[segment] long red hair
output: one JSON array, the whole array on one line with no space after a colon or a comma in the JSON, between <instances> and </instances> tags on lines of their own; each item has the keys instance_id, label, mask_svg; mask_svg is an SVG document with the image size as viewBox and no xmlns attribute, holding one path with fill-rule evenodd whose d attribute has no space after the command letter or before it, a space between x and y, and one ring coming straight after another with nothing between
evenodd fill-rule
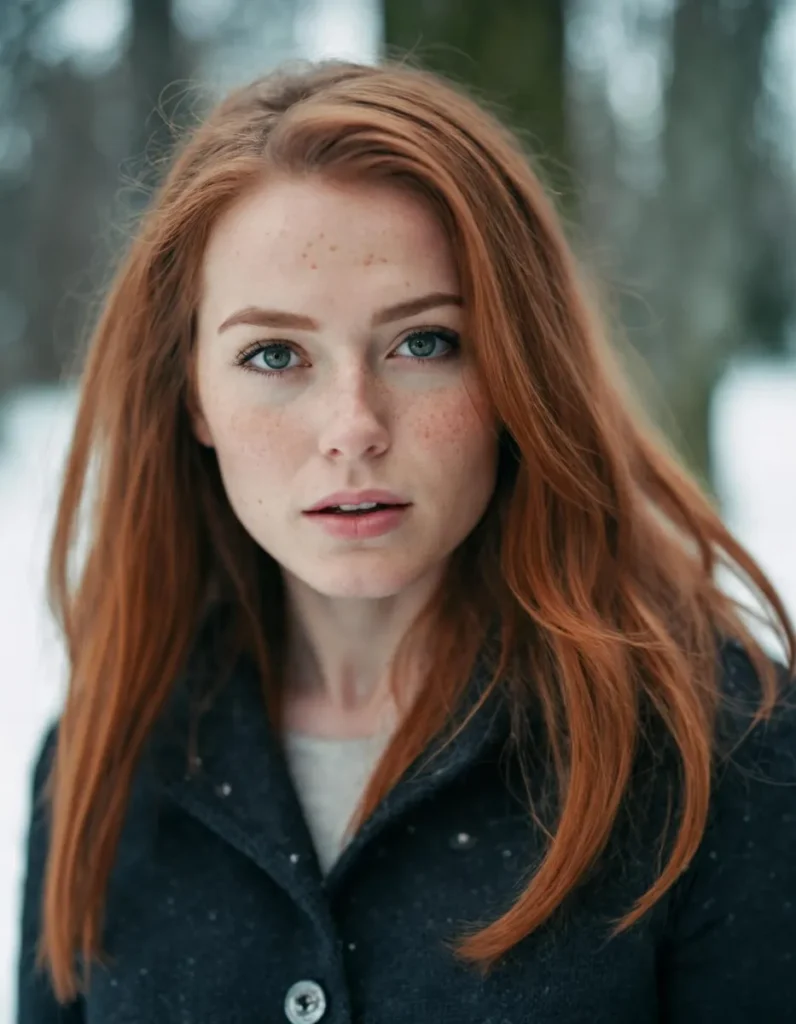
<instances>
[{"instance_id":1,"label":"long red hair","mask_svg":"<svg viewBox=\"0 0 796 1024\"><path fill-rule=\"evenodd\" d=\"M38 964L48 966L57 998L65 1001L81 990L74 959L100 956L104 899L138 757L187 659L208 602L220 595L231 605L230 636L260 664L266 714L279 711L279 637L267 632L281 594L278 565L250 539L230 510L213 452L202 448L192 434L194 320L203 250L219 213L273 172L395 182L424 196L440 218L456 256L476 360L500 427L499 481L486 515L450 560L442 586L402 644L394 671L420 634L434 641L428 676L371 779L357 816L361 822L449 721L471 675L488 624L498 616L500 649L489 691L503 679L519 722L531 694L542 715L560 806L544 858L523 893L500 919L461 938L458 954L485 969L546 920L585 876L605 848L629 785L642 729L642 697L674 742L681 762L679 827L670 855L654 885L628 909L615 931L630 927L666 892L693 857L705 828L715 756L714 723L721 696L716 668L716 635L739 638L753 659L764 689L757 716L768 717L778 699L777 673L714 578L718 569L734 571L761 599L794 673L794 628L772 585L634 405L589 303L558 219L516 138L477 102L433 74L392 62L377 67L332 62L280 70L230 94L183 144L115 276L89 347L51 553L49 598L64 632L71 673L47 792L52 812Z\"/></svg>"}]
</instances>

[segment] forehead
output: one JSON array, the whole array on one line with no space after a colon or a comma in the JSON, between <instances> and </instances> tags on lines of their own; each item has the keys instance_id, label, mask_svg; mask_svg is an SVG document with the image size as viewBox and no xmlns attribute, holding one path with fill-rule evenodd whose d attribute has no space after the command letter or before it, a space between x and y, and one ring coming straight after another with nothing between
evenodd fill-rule
<instances>
[{"instance_id":1,"label":"forehead","mask_svg":"<svg viewBox=\"0 0 796 1024\"><path fill-rule=\"evenodd\" d=\"M242 294L248 290L275 292L280 296L323 286L332 293L344 282L350 291L352 273L363 287L388 288L411 291L456 288L458 276L447 236L431 209L421 198L394 185L375 183L334 183L319 179L279 180L263 184L240 199L221 216L211 232L203 262L204 297L210 301L221 288L227 295L231 288L241 299L257 297Z\"/></svg>"}]
</instances>

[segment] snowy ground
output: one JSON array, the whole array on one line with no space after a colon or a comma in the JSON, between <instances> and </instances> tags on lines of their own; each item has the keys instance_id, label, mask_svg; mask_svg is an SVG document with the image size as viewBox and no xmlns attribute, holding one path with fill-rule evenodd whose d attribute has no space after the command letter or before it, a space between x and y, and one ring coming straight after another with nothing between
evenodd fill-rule
<instances>
[{"instance_id":1,"label":"snowy ground","mask_svg":"<svg viewBox=\"0 0 796 1024\"><path fill-rule=\"evenodd\" d=\"M46 723L55 715L63 695L64 661L54 632L42 605L44 566L60 472L73 416L73 396L65 391L23 395L7 408L0 422L0 732L0 1021L12 1021L16 938L24 833L29 807L29 775L33 757ZM729 374L716 403L714 429L721 492L724 496L727 519L780 588L792 613L796 615L796 367L795 363L748 366Z\"/></svg>"}]
</instances>

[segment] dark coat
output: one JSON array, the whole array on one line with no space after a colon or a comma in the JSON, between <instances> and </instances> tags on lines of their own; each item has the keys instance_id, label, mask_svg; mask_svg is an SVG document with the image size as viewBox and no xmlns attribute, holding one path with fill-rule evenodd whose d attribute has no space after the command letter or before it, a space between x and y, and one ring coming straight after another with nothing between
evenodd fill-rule
<instances>
[{"instance_id":1,"label":"dark coat","mask_svg":"<svg viewBox=\"0 0 796 1024\"><path fill-rule=\"evenodd\" d=\"M744 743L714 789L708 830L694 860L675 886L635 928L609 941L608 928L657 877L656 849L665 813L665 757L632 812L621 820L605 860L549 924L524 940L485 978L456 960L443 943L468 923L489 922L510 906L542 851L541 836L524 810L516 775L500 757L509 725L502 702L484 709L442 757L417 777L408 773L374 813L323 881L286 765L262 709L255 672L243 665L200 730L201 773L190 779L185 774L185 703L175 697L169 725L140 764L108 893L104 945L114 963L93 969L91 993L80 1004L59 1011L45 979L32 968L46 836L45 817L35 812L31 824L19 963L19 1024L267 1024L285 1021L332 1024L527 1024L648 1024L655 1021L677 1024L780 1024L796 1021L796 724L786 713ZM731 644L721 654L725 689L756 697L756 677L742 650ZM53 748L50 731L36 771L36 792ZM476 671L471 692L476 694L484 673Z\"/></svg>"}]
</instances>

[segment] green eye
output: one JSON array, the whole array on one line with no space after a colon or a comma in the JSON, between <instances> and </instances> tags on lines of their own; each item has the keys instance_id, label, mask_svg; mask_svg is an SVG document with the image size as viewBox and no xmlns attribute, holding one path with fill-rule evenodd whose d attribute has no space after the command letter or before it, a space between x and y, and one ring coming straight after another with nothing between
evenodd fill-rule
<instances>
[{"instance_id":1,"label":"green eye","mask_svg":"<svg viewBox=\"0 0 796 1024\"><path fill-rule=\"evenodd\" d=\"M288 368L291 352L286 346L277 344L262 347L259 354L262 354L266 360L269 369L281 370ZM276 365L267 361L272 359L276 360Z\"/></svg>"},{"instance_id":2,"label":"green eye","mask_svg":"<svg viewBox=\"0 0 796 1024\"><path fill-rule=\"evenodd\" d=\"M289 365L290 356L296 353L289 345L279 342L265 344L258 342L241 353L236 361L242 368L257 373L267 375L282 375L285 371L295 368ZM263 355L266 360L265 366L255 366L253 362L258 355Z\"/></svg>"},{"instance_id":3,"label":"green eye","mask_svg":"<svg viewBox=\"0 0 796 1024\"><path fill-rule=\"evenodd\" d=\"M400 347L405 345L410 346L410 357L422 361L430 361L430 359L441 359L454 353L459 347L458 335L454 332L435 329L417 331L413 332L402 342ZM435 352L435 348L440 341L448 348L441 352Z\"/></svg>"}]
</instances>

